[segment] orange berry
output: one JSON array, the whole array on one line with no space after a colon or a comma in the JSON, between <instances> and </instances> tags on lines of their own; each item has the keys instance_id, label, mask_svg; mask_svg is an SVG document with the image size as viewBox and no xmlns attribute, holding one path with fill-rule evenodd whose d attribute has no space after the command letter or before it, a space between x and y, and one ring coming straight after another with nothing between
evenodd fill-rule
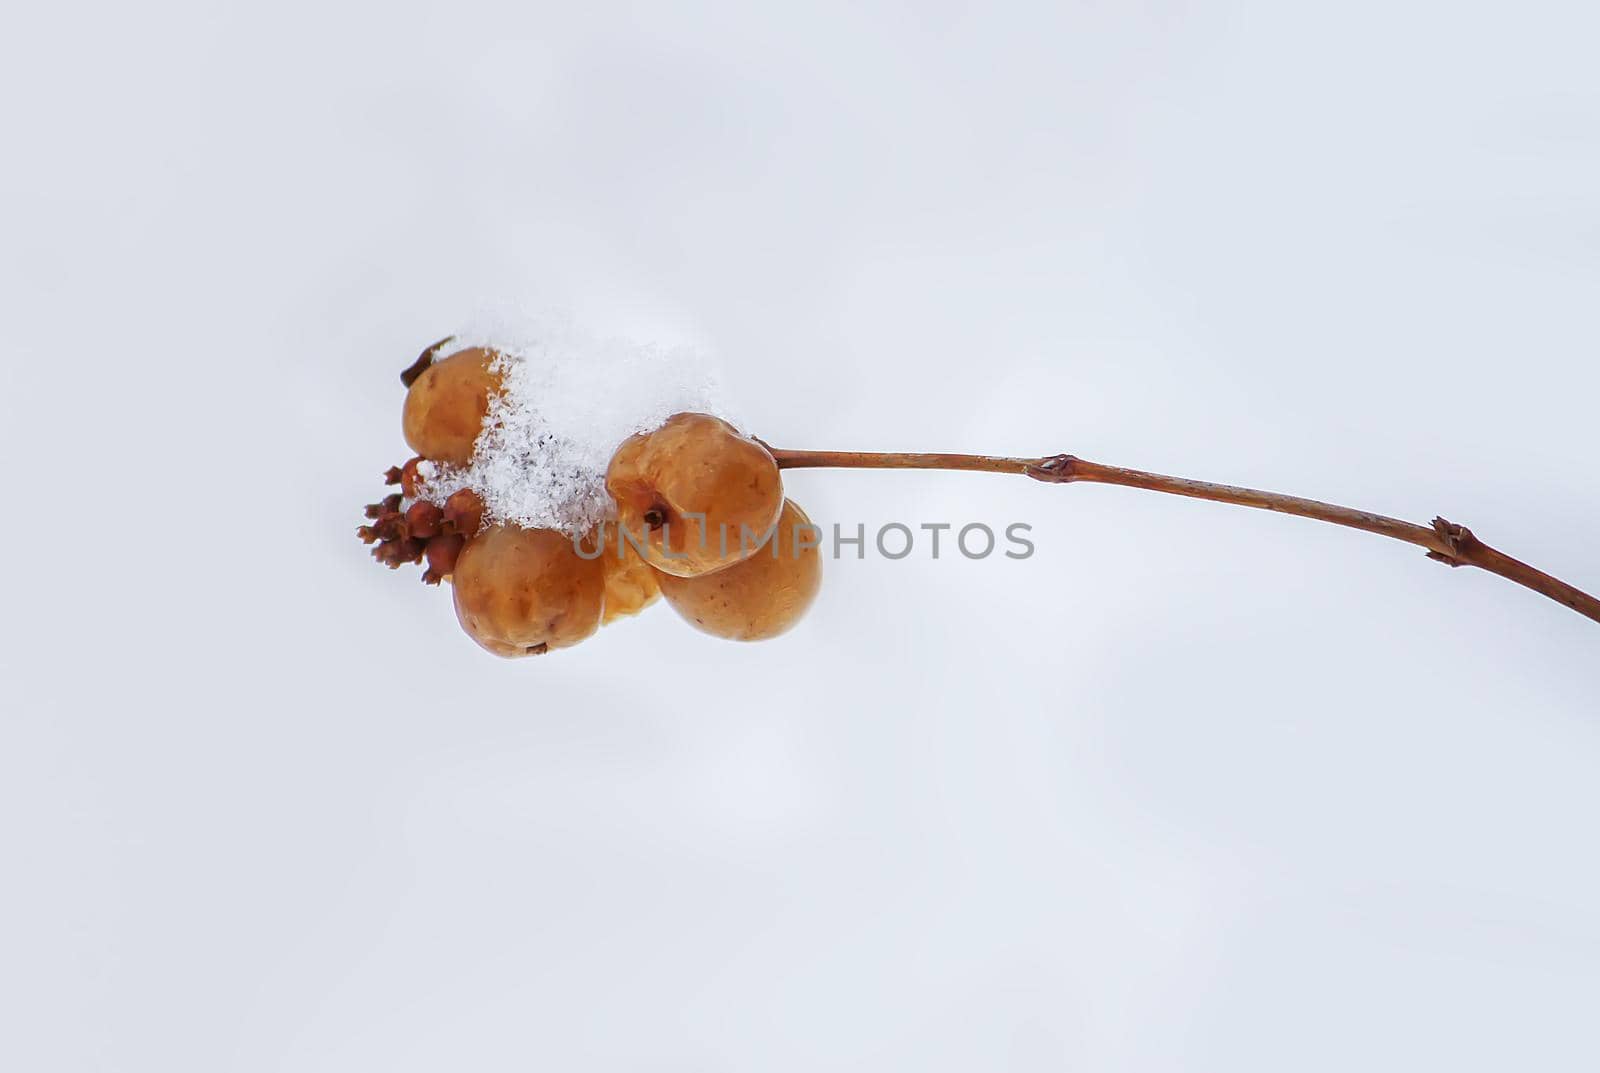
<instances>
[{"instance_id":1,"label":"orange berry","mask_svg":"<svg viewBox=\"0 0 1600 1073\"><path fill-rule=\"evenodd\" d=\"M645 545L645 557L659 572L691 578L718 570L752 554L783 508L782 481L775 461L764 447L739 433L726 422L704 413L680 413L669 418L659 429L630 437L616 450L607 469L606 486L618 507L618 523Z\"/></svg>"},{"instance_id":2,"label":"orange berry","mask_svg":"<svg viewBox=\"0 0 1600 1073\"><path fill-rule=\"evenodd\" d=\"M557 531L493 525L465 544L453 567L454 604L459 622L474 641L499 656L518 657L571 646L593 634L599 625L604 591L604 570L599 560L581 558L569 537Z\"/></svg>"},{"instance_id":3,"label":"orange berry","mask_svg":"<svg viewBox=\"0 0 1600 1073\"><path fill-rule=\"evenodd\" d=\"M608 524L604 528L605 541L602 559L604 578L604 606L601 625L607 625L620 618L635 615L659 599L660 591L657 572L651 568L634 547L621 538L616 526Z\"/></svg>"},{"instance_id":4,"label":"orange berry","mask_svg":"<svg viewBox=\"0 0 1600 1073\"><path fill-rule=\"evenodd\" d=\"M787 631L803 617L821 586L821 557L817 531L801 508L791 500L785 500L773 537L754 554L715 573L689 579L661 573L658 580L665 600L687 621L704 632L727 639L746 641L770 639Z\"/></svg>"},{"instance_id":5,"label":"orange berry","mask_svg":"<svg viewBox=\"0 0 1600 1073\"><path fill-rule=\"evenodd\" d=\"M469 463L492 396L501 389L501 376L489 368L498 356L495 352L480 348L468 348L430 365L417 376L407 393L403 413L403 432L407 443L420 455L430 460L458 465Z\"/></svg>"}]
</instances>

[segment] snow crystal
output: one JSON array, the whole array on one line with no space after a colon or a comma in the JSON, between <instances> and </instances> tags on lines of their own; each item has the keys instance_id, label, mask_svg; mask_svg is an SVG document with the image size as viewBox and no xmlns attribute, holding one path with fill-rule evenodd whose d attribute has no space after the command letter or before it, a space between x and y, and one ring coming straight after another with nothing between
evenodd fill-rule
<instances>
[{"instance_id":1,"label":"snow crystal","mask_svg":"<svg viewBox=\"0 0 1600 1073\"><path fill-rule=\"evenodd\" d=\"M471 461L466 467L423 466L421 496L438 504L459 488L471 487L484 499L486 521L562 530L575 536L616 515L602 479L616 447L631 434L656 428L670 415L684 411L708 412L727 418L714 365L703 351L687 345L662 345L596 335L567 318L496 317L465 329L440 352L445 355L474 346L496 351L504 389L492 401Z\"/></svg>"}]
</instances>

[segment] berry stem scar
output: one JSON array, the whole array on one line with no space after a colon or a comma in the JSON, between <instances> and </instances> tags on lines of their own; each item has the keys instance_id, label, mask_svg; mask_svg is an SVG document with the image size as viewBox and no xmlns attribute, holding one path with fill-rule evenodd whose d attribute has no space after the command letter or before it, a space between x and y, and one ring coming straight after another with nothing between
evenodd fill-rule
<instances>
[{"instance_id":1,"label":"berry stem scar","mask_svg":"<svg viewBox=\"0 0 1600 1073\"><path fill-rule=\"evenodd\" d=\"M1061 484L1081 482L1116 485L1294 515L1377 534L1425 548L1427 557L1453 567L1472 566L1500 576L1539 593L1599 623L1600 599L1482 543L1468 528L1437 518L1426 526L1363 511L1304 498L1105 465L1062 454L1033 458L956 454L848 452L780 450L768 447L780 469L813 468L849 468L954 470L1023 475L1045 483Z\"/></svg>"}]
</instances>

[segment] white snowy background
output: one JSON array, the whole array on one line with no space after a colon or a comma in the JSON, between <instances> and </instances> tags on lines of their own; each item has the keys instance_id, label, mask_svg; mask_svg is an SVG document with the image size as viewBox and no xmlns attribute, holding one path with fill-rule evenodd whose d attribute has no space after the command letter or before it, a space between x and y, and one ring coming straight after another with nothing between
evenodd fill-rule
<instances>
[{"instance_id":1,"label":"white snowy background","mask_svg":"<svg viewBox=\"0 0 1600 1073\"><path fill-rule=\"evenodd\" d=\"M1426 521L1436 512L1590 590L1600 589L1600 69L1593 4L1175 2L1026 4L33 4L7 17L0 211L6 613L0 621L0 1069L42 1071L1593 1069L1600 1064L1600 627L1496 577L1429 564L1416 549L1313 523L1128 491L956 474L794 473L788 488L818 522L1029 521L1039 550L1030 561L833 561L811 617L782 641L744 648L692 633L665 607L544 660L498 663L457 632L446 594L374 567L351 533L382 469L401 458L398 370L487 299L548 303L713 345L749 425L784 446L1077 453L1093 459L1296 492Z\"/></svg>"}]
</instances>

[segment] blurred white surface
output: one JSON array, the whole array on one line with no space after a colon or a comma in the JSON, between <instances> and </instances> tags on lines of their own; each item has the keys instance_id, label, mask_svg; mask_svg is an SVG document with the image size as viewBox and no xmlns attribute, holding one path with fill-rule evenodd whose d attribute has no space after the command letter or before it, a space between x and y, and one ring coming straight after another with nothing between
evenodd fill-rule
<instances>
[{"instance_id":1,"label":"blurred white surface","mask_svg":"<svg viewBox=\"0 0 1600 1073\"><path fill-rule=\"evenodd\" d=\"M372 567L350 531L401 451L397 370L486 298L529 299L711 343L751 427L783 446L1077 453L1098 460L1307 494L1425 521L1437 512L1587 589L1600 588L1600 492L1596 486L1600 260L1600 18L1590 3L1466 4L689 5L36 5L12 15L1 99L9 163L0 174L0 290L7 308L0 413L11 487L0 661L0 1067L112 1071L1051 1069L1595 1069L1600 968L1600 634L1594 624L1491 576L1436 567L1410 548L1301 521L1123 491L951 474L794 473L788 488L818 522L1030 521L1039 552L1029 561L837 561L811 618L784 640L743 648L696 635L663 608L559 656L502 665L460 636L444 594Z\"/></svg>"}]
</instances>

